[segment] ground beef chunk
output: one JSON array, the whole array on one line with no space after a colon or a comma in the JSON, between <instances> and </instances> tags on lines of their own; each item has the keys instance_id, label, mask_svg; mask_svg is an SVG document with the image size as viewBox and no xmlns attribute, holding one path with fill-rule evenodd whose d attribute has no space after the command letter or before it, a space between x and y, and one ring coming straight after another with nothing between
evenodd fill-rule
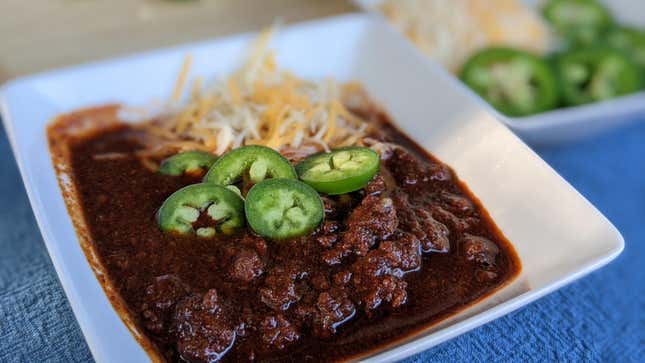
<instances>
[{"instance_id":1,"label":"ground beef chunk","mask_svg":"<svg viewBox=\"0 0 645 363\"><path fill-rule=\"evenodd\" d=\"M439 162L435 162L428 165L429 179L433 181L443 182L448 181L452 179L452 172L448 166Z\"/></svg>"},{"instance_id":2,"label":"ground beef chunk","mask_svg":"<svg viewBox=\"0 0 645 363\"><path fill-rule=\"evenodd\" d=\"M421 267L421 245L419 240L413 235L407 233L403 233L400 237L393 241L387 241L380 244L379 249L389 254L388 259L396 262L392 265L405 272L415 271Z\"/></svg>"},{"instance_id":3,"label":"ground beef chunk","mask_svg":"<svg viewBox=\"0 0 645 363\"><path fill-rule=\"evenodd\" d=\"M263 273L263 264L260 258L256 252L243 249L234 257L229 269L229 276L233 279L245 282L249 282Z\"/></svg>"},{"instance_id":4,"label":"ground beef chunk","mask_svg":"<svg viewBox=\"0 0 645 363\"><path fill-rule=\"evenodd\" d=\"M313 316L315 312L315 306L313 302L304 303L302 301L289 310L291 314L292 312L295 316L295 318L300 325L299 326L305 325L309 323ZM315 295L308 295L312 297L315 297Z\"/></svg>"},{"instance_id":5,"label":"ground beef chunk","mask_svg":"<svg viewBox=\"0 0 645 363\"><path fill-rule=\"evenodd\" d=\"M229 320L230 313L221 306L216 290L212 289L202 296L194 295L184 298L177 304L174 316L174 320L177 338L176 348L181 357L188 362L215 362L221 359L232 346L236 337L236 330Z\"/></svg>"},{"instance_id":6,"label":"ground beef chunk","mask_svg":"<svg viewBox=\"0 0 645 363\"><path fill-rule=\"evenodd\" d=\"M332 234L338 232L340 228L340 223L336 221L330 220L326 220L323 222L322 229L322 233L327 234Z\"/></svg>"},{"instance_id":7,"label":"ground beef chunk","mask_svg":"<svg viewBox=\"0 0 645 363\"><path fill-rule=\"evenodd\" d=\"M464 251L465 256L468 261L476 262L484 267L494 267L496 262L496 258L500 251L497 245L488 239L487 238L465 234L461 241Z\"/></svg>"},{"instance_id":8,"label":"ground beef chunk","mask_svg":"<svg viewBox=\"0 0 645 363\"><path fill-rule=\"evenodd\" d=\"M437 205L431 205L430 210L431 216L435 219L448 226L453 228L455 232L462 233L467 231L479 224L479 219L476 217L459 217L447 210Z\"/></svg>"},{"instance_id":9,"label":"ground beef chunk","mask_svg":"<svg viewBox=\"0 0 645 363\"><path fill-rule=\"evenodd\" d=\"M415 192L413 186L420 184L426 184L432 182L441 182L451 180L452 174L449 168L444 164L437 162L432 162L428 164L421 162L418 158L408 151L402 148L396 148L392 151L392 155L386 161L387 168L391 170L393 174L397 176L398 183L402 188L411 193Z\"/></svg>"},{"instance_id":10,"label":"ground beef chunk","mask_svg":"<svg viewBox=\"0 0 645 363\"><path fill-rule=\"evenodd\" d=\"M338 241L339 237L338 232L340 228L340 224L338 222L331 220L325 220L322 225L320 230L321 234L315 237L315 239L322 247L326 248L330 248Z\"/></svg>"},{"instance_id":11,"label":"ground beef chunk","mask_svg":"<svg viewBox=\"0 0 645 363\"><path fill-rule=\"evenodd\" d=\"M423 252L432 252L447 253L450 249L450 242L449 237L450 231L446 225L434 219L428 211L416 207L415 211L415 215L421 230L425 233L420 238Z\"/></svg>"},{"instance_id":12,"label":"ground beef chunk","mask_svg":"<svg viewBox=\"0 0 645 363\"><path fill-rule=\"evenodd\" d=\"M321 273L316 273L311 276L310 281L310 285L316 290L321 291L329 289L330 285L328 278L323 274Z\"/></svg>"},{"instance_id":13,"label":"ground beef chunk","mask_svg":"<svg viewBox=\"0 0 645 363\"><path fill-rule=\"evenodd\" d=\"M446 253L450 250L449 230L447 226L433 218L429 212L421 208L413 206L408 199L407 194L397 193L392 197L396 208L401 229L409 232L416 236L420 241L423 252L437 252Z\"/></svg>"},{"instance_id":14,"label":"ground beef chunk","mask_svg":"<svg viewBox=\"0 0 645 363\"><path fill-rule=\"evenodd\" d=\"M300 334L297 328L290 323L284 316L279 314L268 316L261 321L258 328L262 342L267 346L277 349L283 349L288 345L296 341L300 338Z\"/></svg>"},{"instance_id":15,"label":"ground beef chunk","mask_svg":"<svg viewBox=\"0 0 645 363\"><path fill-rule=\"evenodd\" d=\"M375 285L369 287L357 288L362 291L361 301L366 312L377 309L383 302L389 302L394 309L404 304L407 300L407 283L399 277L388 275L380 277Z\"/></svg>"},{"instance_id":16,"label":"ground beef chunk","mask_svg":"<svg viewBox=\"0 0 645 363\"><path fill-rule=\"evenodd\" d=\"M239 243L240 245L253 250L260 256L263 257L267 255L268 250L268 246L266 240L258 236L250 234L245 234Z\"/></svg>"},{"instance_id":17,"label":"ground beef chunk","mask_svg":"<svg viewBox=\"0 0 645 363\"><path fill-rule=\"evenodd\" d=\"M333 275L332 279L333 283L337 286L342 286L346 285L350 282L352 275L351 271L348 271L344 270L346 271L341 271Z\"/></svg>"},{"instance_id":18,"label":"ground beef chunk","mask_svg":"<svg viewBox=\"0 0 645 363\"><path fill-rule=\"evenodd\" d=\"M346 218L347 212L351 210L355 207L356 203L360 201L348 194L342 194L334 196L325 195L321 196L323 203L324 211L326 220L342 220Z\"/></svg>"},{"instance_id":19,"label":"ground beef chunk","mask_svg":"<svg viewBox=\"0 0 645 363\"><path fill-rule=\"evenodd\" d=\"M446 192L440 193L440 198L443 202L445 208L449 210L456 215L465 216L471 215L475 210L474 204L468 199L464 196Z\"/></svg>"},{"instance_id":20,"label":"ground beef chunk","mask_svg":"<svg viewBox=\"0 0 645 363\"><path fill-rule=\"evenodd\" d=\"M489 282L493 281L497 279L498 275L496 272L483 270L477 270L475 274L475 278L480 282Z\"/></svg>"},{"instance_id":21,"label":"ground beef chunk","mask_svg":"<svg viewBox=\"0 0 645 363\"><path fill-rule=\"evenodd\" d=\"M269 271L262 287L259 291L261 301L272 309L279 311L284 311L288 309L291 304L298 301L301 297L296 291L295 281L298 276L292 272L281 267L277 267Z\"/></svg>"},{"instance_id":22,"label":"ground beef chunk","mask_svg":"<svg viewBox=\"0 0 645 363\"><path fill-rule=\"evenodd\" d=\"M155 334L161 334L169 328L169 321L176 303L182 298L189 294L189 287L184 283L175 275L163 275L155 278L153 283L145 289L145 302L141 307L141 314L144 327L149 331Z\"/></svg>"},{"instance_id":23,"label":"ground beef chunk","mask_svg":"<svg viewBox=\"0 0 645 363\"><path fill-rule=\"evenodd\" d=\"M245 337L251 334L255 331L256 313L252 306L243 306L239 311L237 321L236 333L237 337Z\"/></svg>"},{"instance_id":24,"label":"ground beef chunk","mask_svg":"<svg viewBox=\"0 0 645 363\"><path fill-rule=\"evenodd\" d=\"M392 307L397 307L405 303L407 299L407 284L402 278L403 272L400 268L401 258L391 251L397 248L386 242L382 244L384 247L369 252L366 256L358 258L357 260L351 267L352 276L351 281L353 287L359 297L365 311L368 312L377 308L384 302L389 302Z\"/></svg>"},{"instance_id":25,"label":"ground beef chunk","mask_svg":"<svg viewBox=\"0 0 645 363\"><path fill-rule=\"evenodd\" d=\"M386 189L386 184L384 179L382 175L378 174L365 186L364 190L366 194L371 195L377 195L383 193Z\"/></svg>"},{"instance_id":26,"label":"ground beef chunk","mask_svg":"<svg viewBox=\"0 0 645 363\"><path fill-rule=\"evenodd\" d=\"M337 234L331 234L327 235L320 235L315 237L316 242L322 247L325 248L331 248L338 241L339 237Z\"/></svg>"},{"instance_id":27,"label":"ground beef chunk","mask_svg":"<svg viewBox=\"0 0 645 363\"><path fill-rule=\"evenodd\" d=\"M396 211L390 198L369 195L363 199L360 205L352 211L347 220L346 230L343 234L339 243L331 250L327 251L323 254L323 258L327 263L331 265L339 263L342 258L352 253L361 256L366 255L370 248L378 241L387 239L396 229L398 225L398 221Z\"/></svg>"},{"instance_id":28,"label":"ground beef chunk","mask_svg":"<svg viewBox=\"0 0 645 363\"><path fill-rule=\"evenodd\" d=\"M321 200L323 201L324 211L326 217L334 217L336 214L337 202L328 196L321 196Z\"/></svg>"},{"instance_id":29,"label":"ground beef chunk","mask_svg":"<svg viewBox=\"0 0 645 363\"><path fill-rule=\"evenodd\" d=\"M388 169L392 170L393 174L397 176L397 180L401 186L415 185L421 182L427 182L429 179L422 165L414 156L404 149L400 148L396 148L392 151L392 155L387 160L386 166L387 164Z\"/></svg>"},{"instance_id":30,"label":"ground beef chunk","mask_svg":"<svg viewBox=\"0 0 645 363\"><path fill-rule=\"evenodd\" d=\"M327 291L319 294L316 304L316 310L313 321L313 329L314 335L324 338L329 338L335 333L337 328L355 315L356 310L354 304L343 290L337 289Z\"/></svg>"}]
</instances>

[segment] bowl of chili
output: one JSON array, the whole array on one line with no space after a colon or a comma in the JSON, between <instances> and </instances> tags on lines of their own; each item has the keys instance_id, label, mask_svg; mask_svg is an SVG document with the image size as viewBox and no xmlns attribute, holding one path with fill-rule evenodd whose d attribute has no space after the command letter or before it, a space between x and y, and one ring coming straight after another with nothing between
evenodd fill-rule
<instances>
[{"instance_id":1,"label":"bowl of chili","mask_svg":"<svg viewBox=\"0 0 645 363\"><path fill-rule=\"evenodd\" d=\"M105 283L105 273L137 267L136 263L126 264L119 258L141 258L141 254L112 255L112 269L105 270L101 259L91 252L91 233L76 233L74 226L80 221L121 219L124 229L113 229L109 223L92 224L119 246L123 242L153 254L170 250L179 255L190 253L183 242L190 241L190 250L207 251L214 241L223 241L245 224L284 253L297 253L284 238L299 235L320 226L322 194L350 193L357 188L365 206L352 222L359 230L371 219L359 217L378 213L391 220L394 201L380 196L378 180L367 192L366 181L372 182L375 171L373 151L357 148L332 150L292 164L264 148L237 148L215 159L198 153L177 155L162 162L163 170L153 173L129 159L94 158L92 154L105 149L105 143L84 143L72 154L95 173L72 174L57 158L51 159L45 129L52 118L75 109L117 101L124 104L140 104L149 99L164 96L162 85L171 84L184 54L193 53L195 72L229 74L253 35L247 34L171 48L17 79L1 86L0 97L2 115L43 239L80 326L96 361L141 362L150 358L138 319L131 317L119 296L124 291ZM429 348L516 309L608 263L623 250L623 238L613 225L593 206L496 119L481 103L463 93L453 78L418 54L386 25L370 16L356 14L288 26L275 41L278 61L300 76L321 79L329 76L358 81L397 124L389 132L417 155L431 154L451 166L447 168L427 155L423 173L409 172L416 159L409 152L395 151L386 169L403 168L396 182L405 184L411 199L422 184L449 182L449 188L435 197L467 214L475 207L480 218L496 221L479 232L507 237L513 243L496 245L477 236L463 236L462 245L472 264L484 264L501 251L515 251L522 265L512 280L481 300L475 300L436 321L363 353L362 358L372 361L392 361ZM189 294L175 309L182 356L192 358L190 328L197 318L205 328L226 326L233 306L220 304L228 298L210 291L197 297ZM81 176L90 187L82 195L103 213L86 213L72 201L67 210L64 196L78 186L72 181ZM202 272L201 266L167 256L172 264L160 258L158 266L181 268L188 277ZM221 353L230 350L237 331L226 329L211 342ZM167 288L184 293L184 284L171 277L160 276L150 294ZM93 109L92 118L97 124L108 123L115 114L117 106L109 105ZM111 130L114 153L132 146L119 128ZM263 322L264 329L293 333L284 318L276 317ZM89 115L85 110L67 114L79 127ZM251 190L230 187L241 178L254 179ZM284 305L268 292L260 295L277 309ZM370 342L359 341L346 349L375 346ZM286 226L275 223L274 214L285 215ZM243 304L265 303L251 297L238 300ZM424 248L430 253L446 253L437 245ZM346 301L337 314L349 317ZM258 277L254 274L232 275L242 279ZM440 257L430 257L440 272ZM53 150L66 150L63 144L53 143ZM458 198L467 185L472 194ZM146 329L163 329L164 325L151 324ZM117 283L125 283L134 281L125 275ZM202 226L200 219L206 215L212 219ZM391 233L385 223L379 233ZM380 248L393 248L398 245L383 243ZM332 338L332 344L342 344L342 338ZM194 175L209 171L205 180ZM389 274L388 281L396 282L396 274ZM238 254L241 262L254 260ZM196 235L186 241L180 234ZM217 274L200 274L216 280ZM370 288L356 283L356 290ZM245 246L229 246L234 252ZM110 195L100 189L109 185ZM172 241L161 247L157 241ZM495 278L485 272L480 278ZM386 300L395 305L394 295ZM422 287L415 291L436 291ZM352 251L359 260L361 251ZM109 168L118 164L128 168Z\"/></svg>"}]
</instances>

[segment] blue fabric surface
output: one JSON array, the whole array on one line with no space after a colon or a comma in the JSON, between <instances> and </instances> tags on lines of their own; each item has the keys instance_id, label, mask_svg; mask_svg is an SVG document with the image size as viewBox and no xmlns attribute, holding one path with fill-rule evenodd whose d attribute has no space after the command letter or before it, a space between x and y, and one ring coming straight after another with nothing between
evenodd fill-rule
<instances>
[{"instance_id":1,"label":"blue fabric surface","mask_svg":"<svg viewBox=\"0 0 645 363\"><path fill-rule=\"evenodd\" d=\"M484 362L494 361L505 362L585 361L592 362L645 362L645 230L645 121L595 139L563 147L538 149L539 154L568 180L615 224L626 238L626 248L622 255L608 266L518 311L407 360L406 362L447 361ZM58 281L35 222L4 132L0 130L0 283L0 362L86 362L92 358Z\"/></svg>"}]
</instances>

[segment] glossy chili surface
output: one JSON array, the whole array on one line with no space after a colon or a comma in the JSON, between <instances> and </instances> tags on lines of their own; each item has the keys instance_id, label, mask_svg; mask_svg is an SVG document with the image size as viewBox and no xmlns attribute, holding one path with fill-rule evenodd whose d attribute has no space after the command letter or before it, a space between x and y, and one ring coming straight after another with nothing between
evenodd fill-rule
<instances>
[{"instance_id":1,"label":"glossy chili surface","mask_svg":"<svg viewBox=\"0 0 645 363\"><path fill-rule=\"evenodd\" d=\"M136 131L124 125L75 142L71 146L71 170L94 249L123 300L140 328L168 361L210 361L332 361L367 353L415 332L456 312L493 291L517 275L521 266L512 248L451 169L424 152L389 123L386 117L376 111L364 111L361 115L380 126L374 138L387 143L377 145L383 158L380 172L365 189L346 195L325 197L325 222L309 236L287 241L266 241L246 229L234 235L211 238L183 237L160 232L156 219L158 209L169 195L183 186L201 181L196 175L169 176L158 174L143 166L133 152L140 148ZM95 157L104 154L125 155L117 158Z\"/></svg>"}]
</instances>

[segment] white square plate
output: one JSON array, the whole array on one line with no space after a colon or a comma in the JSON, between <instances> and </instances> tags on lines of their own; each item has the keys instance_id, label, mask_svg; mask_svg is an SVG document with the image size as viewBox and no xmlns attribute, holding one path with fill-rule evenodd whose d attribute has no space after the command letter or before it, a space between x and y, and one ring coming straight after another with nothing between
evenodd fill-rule
<instances>
[{"instance_id":1,"label":"white square plate","mask_svg":"<svg viewBox=\"0 0 645 363\"><path fill-rule=\"evenodd\" d=\"M373 98L384 106L401 128L432 153L450 165L480 199L500 228L515 246L523 265L522 273L514 282L465 311L372 357L376 361L399 359L428 348L516 309L605 264L618 255L624 246L622 236L609 221L474 99L463 92L456 81L424 58L381 21L365 15L349 15L290 26L281 32L275 42L279 63L304 77L319 79L329 76L362 82ZM167 97L185 53L193 54L193 74L222 76L235 68L248 42L255 35L241 35L56 71L12 81L0 90L2 116L37 220L57 272L94 357L101 362L139 362L148 358L114 311L85 259L61 195L50 158L45 132L47 122L58 114L82 107L116 101L136 105L155 97Z\"/></svg>"},{"instance_id":2,"label":"white square plate","mask_svg":"<svg viewBox=\"0 0 645 363\"><path fill-rule=\"evenodd\" d=\"M601 102L573 107L563 108L523 117L512 117L501 114L480 97L464 85L464 90L478 101L507 125L526 142L535 145L556 144L569 142L593 136L610 129L616 128L641 116L645 115L645 91L632 94ZM645 28L645 0L602 0L619 22ZM378 5L384 0L353 0L357 5L367 11L378 13ZM520 0L538 11L543 0ZM446 70L447 75L459 79ZM378 17L387 22L379 13ZM447 1L446 6L451 6Z\"/></svg>"}]
</instances>

